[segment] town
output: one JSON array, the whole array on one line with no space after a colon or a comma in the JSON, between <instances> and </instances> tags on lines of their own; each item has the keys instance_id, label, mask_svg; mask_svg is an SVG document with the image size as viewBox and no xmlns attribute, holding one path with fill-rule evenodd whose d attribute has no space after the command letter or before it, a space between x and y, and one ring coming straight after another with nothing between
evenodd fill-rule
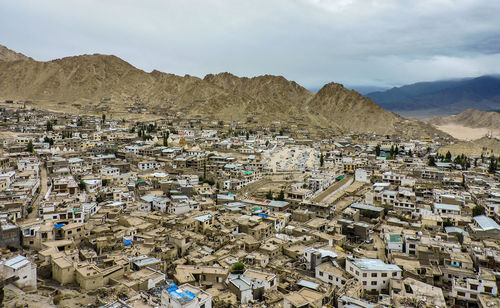
<instances>
[{"instance_id":1,"label":"town","mask_svg":"<svg viewBox=\"0 0 500 308\"><path fill-rule=\"evenodd\" d=\"M36 301L38 307L221 307L482 307L500 307L497 290L500 283L500 177L498 154L485 149L481 156L454 155L439 149L450 141L439 135L410 140L404 136L346 133L320 138L297 123L277 121L266 127L251 121L232 122L168 116L136 121L118 118L109 111L88 115L46 111L12 101L0 105L0 192L1 300L6 307L20 307Z\"/></svg>"}]
</instances>

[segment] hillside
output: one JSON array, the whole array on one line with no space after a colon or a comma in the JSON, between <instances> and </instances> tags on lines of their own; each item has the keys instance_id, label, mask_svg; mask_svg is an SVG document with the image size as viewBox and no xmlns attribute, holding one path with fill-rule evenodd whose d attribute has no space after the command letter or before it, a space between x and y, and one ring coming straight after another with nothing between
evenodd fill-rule
<instances>
[{"instance_id":1,"label":"hillside","mask_svg":"<svg viewBox=\"0 0 500 308\"><path fill-rule=\"evenodd\" d=\"M483 153L485 156L489 156L492 154L496 156L500 155L500 140L496 138L490 138L484 137L479 139L471 141L463 141L453 144L442 147L439 150L440 153L444 154L448 151L450 151L452 155L457 155L464 154L470 156L479 156Z\"/></svg>"},{"instance_id":2,"label":"hillside","mask_svg":"<svg viewBox=\"0 0 500 308\"><path fill-rule=\"evenodd\" d=\"M37 106L46 109L76 113L113 112L117 117L140 118L135 112L142 110L158 116L173 115L186 118L200 117L205 119L254 122L265 124L278 120L323 133L348 131L366 133L390 134L402 132L412 136L443 134L427 124L413 120L407 120L391 112L386 111L371 100L338 84L326 84L316 95L296 83L279 76L238 77L229 73L209 74L202 79L188 75L180 76L160 72L155 70L148 74L115 56L95 54L70 57L44 62L36 61L30 58L21 58L15 61L0 61L0 99L7 100L28 101Z\"/></svg>"},{"instance_id":3,"label":"hillside","mask_svg":"<svg viewBox=\"0 0 500 308\"><path fill-rule=\"evenodd\" d=\"M422 117L430 117L435 115L442 116L447 116L459 113L471 108L480 110L491 111L499 109L500 103L500 76L480 76L482 77L430 82L423 82L390 89L382 92L373 92L366 95L384 108L404 115Z\"/></svg>"},{"instance_id":4,"label":"hillside","mask_svg":"<svg viewBox=\"0 0 500 308\"><path fill-rule=\"evenodd\" d=\"M485 128L495 130L500 128L500 112L491 112L481 111L473 109L469 109L459 114L447 117L433 117L426 121L430 124L440 126L438 125L457 124L462 125L467 127L476 128Z\"/></svg>"},{"instance_id":5,"label":"hillside","mask_svg":"<svg viewBox=\"0 0 500 308\"><path fill-rule=\"evenodd\" d=\"M10 61L25 60L32 59L20 53L14 52L16 51L11 50L4 46L0 45L0 61Z\"/></svg>"}]
</instances>

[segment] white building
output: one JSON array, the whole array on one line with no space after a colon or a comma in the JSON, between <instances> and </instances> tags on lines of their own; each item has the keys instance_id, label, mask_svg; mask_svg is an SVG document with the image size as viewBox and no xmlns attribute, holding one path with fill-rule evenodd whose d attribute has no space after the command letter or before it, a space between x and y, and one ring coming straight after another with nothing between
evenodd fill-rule
<instances>
[{"instance_id":1,"label":"white building","mask_svg":"<svg viewBox=\"0 0 500 308\"><path fill-rule=\"evenodd\" d=\"M36 266L28 259L21 255L15 257L7 260L0 261L0 270L4 278L8 278L14 276L20 278L13 283L20 288L25 288L31 290L35 290L37 287L37 273Z\"/></svg>"},{"instance_id":2,"label":"white building","mask_svg":"<svg viewBox=\"0 0 500 308\"><path fill-rule=\"evenodd\" d=\"M388 290L389 285L389 281L391 278L396 279L402 279L402 270L397 265L385 263L379 259L355 259L349 256L346 260L346 271L355 277L359 281L361 282L365 290L372 291Z\"/></svg>"},{"instance_id":3,"label":"white building","mask_svg":"<svg viewBox=\"0 0 500 308\"><path fill-rule=\"evenodd\" d=\"M434 203L434 213L438 215L460 215L460 207L459 205L449 204L438 203Z\"/></svg>"},{"instance_id":4,"label":"white building","mask_svg":"<svg viewBox=\"0 0 500 308\"><path fill-rule=\"evenodd\" d=\"M497 296L498 290L495 279L495 275L492 271L482 268L481 267L479 272L478 277L474 278L456 279L458 278L453 279L451 296L456 300L468 301L477 302L479 294L484 293L489 294L493 296Z\"/></svg>"},{"instance_id":5,"label":"white building","mask_svg":"<svg viewBox=\"0 0 500 308\"><path fill-rule=\"evenodd\" d=\"M169 288L163 290L161 296L161 308L212 308L212 295L206 292L199 288L193 286L189 284L185 284L179 287L175 284L171 283Z\"/></svg>"}]
</instances>

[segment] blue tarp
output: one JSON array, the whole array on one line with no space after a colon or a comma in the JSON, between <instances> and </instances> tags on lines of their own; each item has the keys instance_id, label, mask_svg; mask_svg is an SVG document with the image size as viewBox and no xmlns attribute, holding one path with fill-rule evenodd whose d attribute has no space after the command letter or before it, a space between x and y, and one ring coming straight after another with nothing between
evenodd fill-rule
<instances>
[{"instance_id":1,"label":"blue tarp","mask_svg":"<svg viewBox=\"0 0 500 308\"><path fill-rule=\"evenodd\" d=\"M63 227L66 225L64 224L59 223L61 224L56 224L54 225L54 229L58 229Z\"/></svg>"},{"instance_id":2,"label":"blue tarp","mask_svg":"<svg viewBox=\"0 0 500 308\"><path fill-rule=\"evenodd\" d=\"M124 246L128 246L132 245L132 239L124 239Z\"/></svg>"},{"instance_id":3,"label":"blue tarp","mask_svg":"<svg viewBox=\"0 0 500 308\"><path fill-rule=\"evenodd\" d=\"M267 218L268 216L268 215L263 213L259 213L256 215L262 217Z\"/></svg>"}]
</instances>

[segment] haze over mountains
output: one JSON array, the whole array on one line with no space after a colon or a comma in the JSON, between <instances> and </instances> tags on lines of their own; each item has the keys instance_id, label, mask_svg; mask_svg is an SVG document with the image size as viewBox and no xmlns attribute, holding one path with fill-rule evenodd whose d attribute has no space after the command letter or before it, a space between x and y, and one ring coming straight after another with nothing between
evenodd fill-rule
<instances>
[{"instance_id":1,"label":"haze over mountains","mask_svg":"<svg viewBox=\"0 0 500 308\"><path fill-rule=\"evenodd\" d=\"M373 92L366 95L384 108L402 115L423 118L427 118L433 116L447 116L457 114L471 108L486 111L491 111L500 110L500 75L488 75L475 78L468 78L452 80L447 80L431 82L422 82L394 88L381 92Z\"/></svg>"},{"instance_id":2,"label":"haze over mountains","mask_svg":"<svg viewBox=\"0 0 500 308\"><path fill-rule=\"evenodd\" d=\"M264 75L252 78L238 77L229 73L209 74L202 79L187 75L181 76L155 71L147 73L114 56L97 54L68 57L46 62L40 62L8 50L3 49L0 65L0 98L7 100L29 100L38 106L54 109L61 109L67 112L109 112L120 113L128 115L131 108L145 108L148 112L163 116L167 114L188 117L198 117L207 119L269 122L277 120L291 122L318 129L329 129L339 132L349 131L367 133L389 134L398 132L410 135L431 135L441 133L429 125L418 121L405 119L391 112L385 110L369 99L354 91L335 83L326 84L315 94L296 83L279 76Z\"/></svg>"}]
</instances>

